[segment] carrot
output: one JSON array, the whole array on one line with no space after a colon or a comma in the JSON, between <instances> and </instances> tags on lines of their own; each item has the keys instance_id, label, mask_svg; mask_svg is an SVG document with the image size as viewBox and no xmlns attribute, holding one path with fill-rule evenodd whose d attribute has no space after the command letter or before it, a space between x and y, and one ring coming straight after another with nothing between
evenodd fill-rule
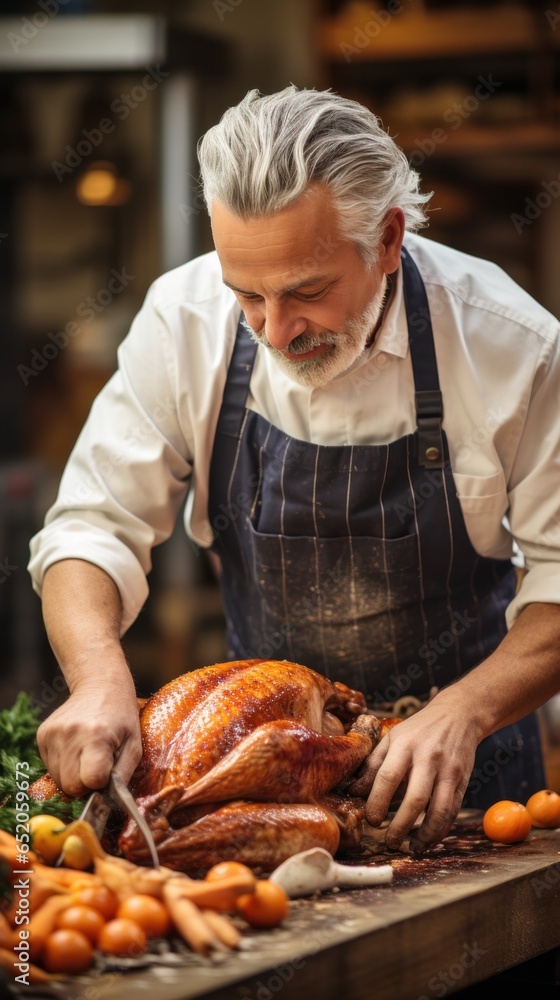
<instances>
[{"instance_id":1,"label":"carrot","mask_svg":"<svg viewBox=\"0 0 560 1000\"><path fill-rule=\"evenodd\" d=\"M170 879L163 884L163 898L176 930L194 952L205 956L211 951L221 947L220 941L205 919L200 910L196 905L183 895L182 879Z\"/></svg>"},{"instance_id":2,"label":"carrot","mask_svg":"<svg viewBox=\"0 0 560 1000\"><path fill-rule=\"evenodd\" d=\"M30 955L34 961L39 959L47 936L55 927L55 922L59 913L72 904L72 893L65 893L60 895L50 896L33 914L27 927L29 934Z\"/></svg>"},{"instance_id":3,"label":"carrot","mask_svg":"<svg viewBox=\"0 0 560 1000\"><path fill-rule=\"evenodd\" d=\"M37 856L33 851L29 850L25 855L28 861L23 863L17 858L20 853L18 847L15 843L12 845L4 844L0 844L0 858L7 862L11 869L20 869L26 866L25 865L29 866L38 860Z\"/></svg>"},{"instance_id":4,"label":"carrot","mask_svg":"<svg viewBox=\"0 0 560 1000\"><path fill-rule=\"evenodd\" d=\"M155 869L135 865L123 858L117 858L108 855L104 858L95 858L94 863L94 871L97 876L116 893L118 897L122 900L133 894L147 894L161 898L163 885L168 878L178 878L178 872L163 866ZM187 875L179 875L187 884L192 881Z\"/></svg>"},{"instance_id":5,"label":"carrot","mask_svg":"<svg viewBox=\"0 0 560 1000\"><path fill-rule=\"evenodd\" d=\"M15 976L20 974L20 970L15 967L16 953L0 946L0 967L11 976L15 980ZM52 977L41 968L29 962L29 968L27 974L29 984L37 984L50 981Z\"/></svg>"},{"instance_id":6,"label":"carrot","mask_svg":"<svg viewBox=\"0 0 560 1000\"><path fill-rule=\"evenodd\" d=\"M32 871L29 874L29 885L25 887L26 893L25 898L29 906L29 913L31 914L37 910L50 896L68 892L67 888L43 878ZM11 925L14 926L16 915L21 906L22 901L20 893L16 888L13 894L11 902L5 907L4 914ZM25 879L24 875L19 878Z\"/></svg>"},{"instance_id":7,"label":"carrot","mask_svg":"<svg viewBox=\"0 0 560 1000\"><path fill-rule=\"evenodd\" d=\"M236 874L215 881L193 880L184 883L181 891L184 896L201 907L227 911L235 909L236 900L241 895L253 892L257 881L255 876L248 870L247 874Z\"/></svg>"},{"instance_id":8,"label":"carrot","mask_svg":"<svg viewBox=\"0 0 560 1000\"><path fill-rule=\"evenodd\" d=\"M33 872L46 880L67 888L71 888L77 882L85 884L99 885L101 880L98 876L92 873L79 870L62 867L53 867L39 863L33 865Z\"/></svg>"},{"instance_id":9,"label":"carrot","mask_svg":"<svg viewBox=\"0 0 560 1000\"><path fill-rule=\"evenodd\" d=\"M0 912L0 947L5 948L13 947L13 944L17 943L16 938L17 936L6 916Z\"/></svg>"},{"instance_id":10,"label":"carrot","mask_svg":"<svg viewBox=\"0 0 560 1000\"><path fill-rule=\"evenodd\" d=\"M203 909L202 914L205 920L220 942L228 948L233 949L238 948L242 938L241 934L231 921L227 915L211 909Z\"/></svg>"}]
</instances>

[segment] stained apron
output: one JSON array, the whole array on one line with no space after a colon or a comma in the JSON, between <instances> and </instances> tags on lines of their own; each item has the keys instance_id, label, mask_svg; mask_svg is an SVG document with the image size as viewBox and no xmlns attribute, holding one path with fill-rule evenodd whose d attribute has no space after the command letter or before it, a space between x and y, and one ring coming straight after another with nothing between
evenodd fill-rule
<instances>
[{"instance_id":1,"label":"stained apron","mask_svg":"<svg viewBox=\"0 0 560 1000\"><path fill-rule=\"evenodd\" d=\"M505 611L514 594L518 576L510 560L488 559L477 554L468 536L451 469L429 307L422 278L409 252L402 248L403 285L415 388L417 431L384 445L320 445L293 438L245 406L257 347L240 320L217 426L210 473L209 515L214 534L213 551L221 563L220 579L230 658L263 657L296 661L363 692L371 708L409 695L426 701L431 689L444 687L487 658L506 634ZM482 809L502 797L525 801L533 791L546 787L537 719L533 714L485 739L480 745L464 805Z\"/></svg>"}]
</instances>

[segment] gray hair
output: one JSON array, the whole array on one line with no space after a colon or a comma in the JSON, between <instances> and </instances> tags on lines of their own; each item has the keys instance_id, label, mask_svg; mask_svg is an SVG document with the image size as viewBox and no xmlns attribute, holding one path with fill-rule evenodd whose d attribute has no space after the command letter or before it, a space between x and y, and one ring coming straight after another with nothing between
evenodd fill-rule
<instances>
[{"instance_id":1,"label":"gray hair","mask_svg":"<svg viewBox=\"0 0 560 1000\"><path fill-rule=\"evenodd\" d=\"M284 208L301 194L312 181L326 183L332 190L341 229L368 266L374 262L383 232L383 220L390 209L399 207L404 211L406 229L413 232L428 223L423 206L432 195L419 192L419 175L409 164L404 153L382 127L379 119L369 110L355 101L343 98L329 90L319 91L290 86L277 93L264 97L257 89L249 91L240 103L226 111L218 123L199 140L198 151L205 202L209 211L215 198L242 219L266 216Z\"/></svg>"}]
</instances>

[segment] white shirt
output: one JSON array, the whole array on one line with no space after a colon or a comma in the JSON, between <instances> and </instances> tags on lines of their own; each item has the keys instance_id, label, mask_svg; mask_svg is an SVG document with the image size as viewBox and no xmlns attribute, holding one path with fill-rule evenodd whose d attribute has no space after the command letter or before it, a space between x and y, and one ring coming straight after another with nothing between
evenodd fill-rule
<instances>
[{"instance_id":1,"label":"white shirt","mask_svg":"<svg viewBox=\"0 0 560 1000\"><path fill-rule=\"evenodd\" d=\"M64 558L80 558L102 567L119 587L124 609L122 633L130 626L147 598L151 548L169 537L186 491L185 527L191 539L205 548L212 543L212 531L208 518L208 482L214 435L240 311L234 295L222 282L218 255L210 252L156 279L118 352L118 370L98 396L68 462L55 503L48 512L43 529L32 538L29 569L38 594L46 568ZM475 550L484 557L509 558L518 544L527 571L518 594L508 608L509 626L523 607L531 602L560 602L560 323L494 265L408 233L404 241L421 271L429 302L452 468L466 527ZM383 444L415 431L414 388L401 274L399 269L395 292L375 342L349 370L321 388L302 387L283 373L265 348L258 348L247 405L293 437L325 445Z\"/></svg>"}]
</instances>

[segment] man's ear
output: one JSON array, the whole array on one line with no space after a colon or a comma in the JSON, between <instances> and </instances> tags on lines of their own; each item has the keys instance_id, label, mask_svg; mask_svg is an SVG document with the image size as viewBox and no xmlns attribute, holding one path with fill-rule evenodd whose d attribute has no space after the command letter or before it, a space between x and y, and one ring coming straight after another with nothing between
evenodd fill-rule
<instances>
[{"instance_id":1,"label":"man's ear","mask_svg":"<svg viewBox=\"0 0 560 1000\"><path fill-rule=\"evenodd\" d=\"M398 269L400 262L400 254L405 232L405 217L401 208L397 207L390 210L385 217L383 224L383 235L379 247L379 256L378 261L386 274L392 273Z\"/></svg>"}]
</instances>

